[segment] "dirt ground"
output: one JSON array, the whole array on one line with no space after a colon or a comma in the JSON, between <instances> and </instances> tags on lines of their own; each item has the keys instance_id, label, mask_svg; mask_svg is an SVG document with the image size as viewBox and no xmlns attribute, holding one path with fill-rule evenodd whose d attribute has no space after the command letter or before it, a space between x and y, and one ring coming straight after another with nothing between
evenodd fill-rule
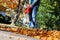
<instances>
[{"instance_id":1,"label":"dirt ground","mask_svg":"<svg viewBox=\"0 0 60 40\"><path fill-rule=\"evenodd\" d=\"M10 32L4 31L0 31L0 40L38 40L38 39L27 36L19 34L17 34Z\"/></svg>"},{"instance_id":2,"label":"dirt ground","mask_svg":"<svg viewBox=\"0 0 60 40\"><path fill-rule=\"evenodd\" d=\"M0 24L0 30L4 30L12 32L18 34L20 34L28 36L39 39L40 40L60 40L60 31L54 30L49 31L37 29L33 29L21 28L17 28L13 27L15 28L11 27L6 27L3 25L1 26ZM4 34L6 34L5 32ZM3 26L4 26L4 27L3 28ZM2 33L2 32L1 31L1 33ZM7 34L8 34L8 33L7 32Z\"/></svg>"}]
</instances>

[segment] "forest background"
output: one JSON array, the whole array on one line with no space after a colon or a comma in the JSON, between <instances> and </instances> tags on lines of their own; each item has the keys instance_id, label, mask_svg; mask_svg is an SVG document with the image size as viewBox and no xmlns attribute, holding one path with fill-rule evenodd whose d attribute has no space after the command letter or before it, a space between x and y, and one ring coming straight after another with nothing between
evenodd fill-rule
<instances>
[{"instance_id":1,"label":"forest background","mask_svg":"<svg viewBox=\"0 0 60 40\"><path fill-rule=\"evenodd\" d=\"M49 29L49 30L52 30L55 29L55 30L60 30L60 0L40 0L40 5L38 9L37 17L36 18L37 18L37 21L38 21L39 25L40 26L40 29ZM14 7L12 5L10 6L11 3L9 2L7 4L9 4L8 6L13 8L16 7L16 2L13 3L14 4ZM0 2L0 5L1 5L1 2L2 0ZM4 3L4 1L3 2ZM6 6L6 5L4 4ZM11 0L12 1L12 0ZM10 4L9 3L10 3ZM0 18L1 18L1 17Z\"/></svg>"}]
</instances>

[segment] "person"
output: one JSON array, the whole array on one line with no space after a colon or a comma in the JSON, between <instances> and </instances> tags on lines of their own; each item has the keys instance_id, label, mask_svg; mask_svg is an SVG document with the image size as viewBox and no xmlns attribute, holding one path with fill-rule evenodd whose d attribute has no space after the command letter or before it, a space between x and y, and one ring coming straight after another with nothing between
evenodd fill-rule
<instances>
[{"instance_id":1,"label":"person","mask_svg":"<svg viewBox=\"0 0 60 40\"><path fill-rule=\"evenodd\" d=\"M36 17L39 5L40 5L40 0L29 0L29 4L31 9L30 8L31 11L29 13L29 22L30 20L29 26L32 28L34 28L36 23Z\"/></svg>"},{"instance_id":2,"label":"person","mask_svg":"<svg viewBox=\"0 0 60 40\"><path fill-rule=\"evenodd\" d=\"M23 24L25 27L29 27L29 15L28 17L29 9L31 8L28 8L28 4L29 3L25 2L24 6L23 10L24 8L23 16L24 14L23 20Z\"/></svg>"}]
</instances>

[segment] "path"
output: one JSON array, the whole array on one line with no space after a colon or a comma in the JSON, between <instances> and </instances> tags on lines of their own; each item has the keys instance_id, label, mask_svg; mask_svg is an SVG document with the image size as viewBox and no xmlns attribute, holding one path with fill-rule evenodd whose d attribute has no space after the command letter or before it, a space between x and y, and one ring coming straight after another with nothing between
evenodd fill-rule
<instances>
[{"instance_id":1,"label":"path","mask_svg":"<svg viewBox=\"0 0 60 40\"><path fill-rule=\"evenodd\" d=\"M10 32L4 31L0 31L0 40L38 40L38 39L25 36L26 35L17 34Z\"/></svg>"}]
</instances>

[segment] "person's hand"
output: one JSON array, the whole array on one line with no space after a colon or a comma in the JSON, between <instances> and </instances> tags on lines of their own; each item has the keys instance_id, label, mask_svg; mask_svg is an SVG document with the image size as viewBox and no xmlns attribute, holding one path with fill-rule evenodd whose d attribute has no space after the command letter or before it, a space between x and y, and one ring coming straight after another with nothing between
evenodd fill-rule
<instances>
[{"instance_id":1,"label":"person's hand","mask_svg":"<svg viewBox=\"0 0 60 40\"><path fill-rule=\"evenodd\" d=\"M31 7L32 9L32 5L28 5Z\"/></svg>"},{"instance_id":2,"label":"person's hand","mask_svg":"<svg viewBox=\"0 0 60 40\"><path fill-rule=\"evenodd\" d=\"M29 4L28 7L32 8L32 5Z\"/></svg>"}]
</instances>

